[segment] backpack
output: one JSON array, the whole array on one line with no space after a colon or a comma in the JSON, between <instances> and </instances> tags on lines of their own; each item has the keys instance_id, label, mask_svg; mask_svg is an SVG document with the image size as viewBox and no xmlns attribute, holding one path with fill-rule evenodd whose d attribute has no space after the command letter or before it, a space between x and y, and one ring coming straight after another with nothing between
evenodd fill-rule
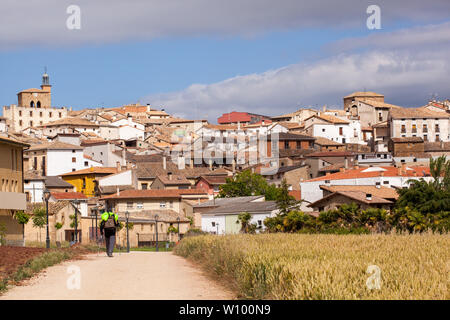
<instances>
[{"instance_id":1,"label":"backpack","mask_svg":"<svg viewBox=\"0 0 450 320\"><path fill-rule=\"evenodd\" d=\"M104 228L107 229L112 229L116 227L115 225L114 216L115 215L111 215L107 218L109 219L105 222L105 224Z\"/></svg>"}]
</instances>

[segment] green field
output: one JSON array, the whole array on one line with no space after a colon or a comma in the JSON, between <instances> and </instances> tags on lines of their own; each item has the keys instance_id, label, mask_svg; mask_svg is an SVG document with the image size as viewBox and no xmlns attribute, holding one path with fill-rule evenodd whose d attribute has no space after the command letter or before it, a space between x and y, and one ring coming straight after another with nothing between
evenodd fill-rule
<instances>
[{"instance_id":1,"label":"green field","mask_svg":"<svg viewBox=\"0 0 450 320\"><path fill-rule=\"evenodd\" d=\"M438 299L450 299L448 286L450 254L450 235L427 234L401 235L338 235L316 234L279 234L208 236L199 236L183 239L174 251L178 255L185 257L200 265L212 275L226 283L243 299ZM373 280L378 278L379 290ZM374 270L381 271L378 277Z\"/></svg>"}]
</instances>

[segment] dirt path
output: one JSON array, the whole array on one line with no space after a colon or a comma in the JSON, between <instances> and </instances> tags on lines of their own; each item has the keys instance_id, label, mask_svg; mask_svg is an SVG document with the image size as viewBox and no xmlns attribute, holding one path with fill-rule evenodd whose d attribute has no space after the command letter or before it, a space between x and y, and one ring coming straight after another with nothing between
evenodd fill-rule
<instances>
[{"instance_id":1,"label":"dirt path","mask_svg":"<svg viewBox=\"0 0 450 320\"><path fill-rule=\"evenodd\" d=\"M234 299L233 294L208 278L188 261L169 252L132 252L128 254L116 254L112 259L102 255L88 255L85 260L69 261L49 268L37 277L27 281L23 286L12 287L0 299L105 299L143 299L160 300L171 299L175 300L184 299L196 299L200 300L207 299ZM80 289L69 289L67 285L68 281L70 285L77 286L75 274L67 271L73 272L79 269L80 279Z\"/></svg>"}]
</instances>

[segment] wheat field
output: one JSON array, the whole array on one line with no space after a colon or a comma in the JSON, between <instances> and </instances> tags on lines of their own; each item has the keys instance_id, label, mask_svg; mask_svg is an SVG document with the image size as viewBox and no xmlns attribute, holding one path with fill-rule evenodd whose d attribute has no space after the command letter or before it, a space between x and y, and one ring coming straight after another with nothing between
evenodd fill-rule
<instances>
[{"instance_id":1,"label":"wheat field","mask_svg":"<svg viewBox=\"0 0 450 320\"><path fill-rule=\"evenodd\" d=\"M448 283L449 277L450 235L426 234L402 235L395 234L385 235L276 234L211 236L197 236L183 239L175 249L175 253L203 266L207 271L232 287L241 299L425 299L450 299Z\"/></svg>"}]
</instances>

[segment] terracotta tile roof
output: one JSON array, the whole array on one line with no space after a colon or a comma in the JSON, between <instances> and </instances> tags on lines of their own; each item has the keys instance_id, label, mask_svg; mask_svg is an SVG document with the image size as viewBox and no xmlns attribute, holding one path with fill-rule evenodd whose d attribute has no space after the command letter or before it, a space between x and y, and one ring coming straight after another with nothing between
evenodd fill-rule
<instances>
[{"instance_id":1,"label":"terracotta tile roof","mask_svg":"<svg viewBox=\"0 0 450 320\"><path fill-rule=\"evenodd\" d=\"M57 126L61 126L65 125L74 126L99 127L99 125L86 119L74 117L73 118L69 117L67 117L62 119L46 123L37 127L37 128L41 128Z\"/></svg>"},{"instance_id":2,"label":"terracotta tile roof","mask_svg":"<svg viewBox=\"0 0 450 320\"><path fill-rule=\"evenodd\" d=\"M30 146L29 144L22 142L14 138L10 137L8 137L0 135L0 144L1 142L10 144L19 145L23 147L27 147Z\"/></svg>"},{"instance_id":3,"label":"terracotta tile roof","mask_svg":"<svg viewBox=\"0 0 450 320\"><path fill-rule=\"evenodd\" d=\"M389 126L387 120L386 121L380 122L376 124L373 125L372 128L382 128L387 127Z\"/></svg>"},{"instance_id":4,"label":"terracotta tile roof","mask_svg":"<svg viewBox=\"0 0 450 320\"><path fill-rule=\"evenodd\" d=\"M429 167L424 166L408 167L399 174L399 172L403 170L400 168L389 166L391 167L382 166L384 167L361 167L357 169L353 168L349 169L344 172L339 172L331 174L327 176L323 176L311 179L304 182L309 182L331 180L355 179L362 178L378 177L382 176L389 177L399 176L412 177L416 176L421 178L430 174Z\"/></svg>"},{"instance_id":5,"label":"terracotta tile roof","mask_svg":"<svg viewBox=\"0 0 450 320\"><path fill-rule=\"evenodd\" d=\"M369 105L373 107L379 108L396 110L397 109L403 109L403 107L395 105L377 101L368 99L363 101L364 100L359 100L357 99L356 101Z\"/></svg>"},{"instance_id":6,"label":"terracotta tile roof","mask_svg":"<svg viewBox=\"0 0 450 320\"><path fill-rule=\"evenodd\" d=\"M344 146L344 144L338 142L322 137L316 137L316 139L314 143L315 144L323 146Z\"/></svg>"},{"instance_id":7,"label":"terracotta tile roof","mask_svg":"<svg viewBox=\"0 0 450 320\"><path fill-rule=\"evenodd\" d=\"M64 200L83 199L87 199L87 198L83 193L79 192L51 192L51 196L57 200Z\"/></svg>"},{"instance_id":8,"label":"terracotta tile roof","mask_svg":"<svg viewBox=\"0 0 450 320\"><path fill-rule=\"evenodd\" d=\"M227 176L203 176L199 177L202 178L210 185L221 185L226 183Z\"/></svg>"},{"instance_id":9,"label":"terracotta tile roof","mask_svg":"<svg viewBox=\"0 0 450 320\"><path fill-rule=\"evenodd\" d=\"M59 211L67 206L71 206L70 201L61 200L63 201L52 202L48 202L49 215L52 215L58 213ZM45 210L46 210L46 204L44 203L27 203L27 208L25 212L26 213L30 215L34 215L34 210L37 209L41 208Z\"/></svg>"},{"instance_id":10,"label":"terracotta tile roof","mask_svg":"<svg viewBox=\"0 0 450 320\"><path fill-rule=\"evenodd\" d=\"M367 91L362 92L358 91L360 92L354 92L344 97L344 98L359 97L384 97L384 95L373 92Z\"/></svg>"},{"instance_id":11,"label":"terracotta tile roof","mask_svg":"<svg viewBox=\"0 0 450 320\"><path fill-rule=\"evenodd\" d=\"M81 175L88 174L114 174L118 172L117 168L115 167L92 167L84 169L66 173L61 175L62 176Z\"/></svg>"},{"instance_id":12,"label":"terracotta tile roof","mask_svg":"<svg viewBox=\"0 0 450 320\"><path fill-rule=\"evenodd\" d=\"M160 175L156 177L165 185L190 185L189 179L188 181L185 176L181 175L174 175L172 174L170 179L168 175Z\"/></svg>"},{"instance_id":13,"label":"terracotta tile roof","mask_svg":"<svg viewBox=\"0 0 450 320\"><path fill-rule=\"evenodd\" d=\"M316 152L308 154L307 157L320 157L318 158L325 157L350 157L354 156L354 153L353 152L345 151L323 151L319 152Z\"/></svg>"},{"instance_id":14,"label":"terracotta tile roof","mask_svg":"<svg viewBox=\"0 0 450 320\"><path fill-rule=\"evenodd\" d=\"M317 114L312 116L326 121L335 124L349 124L350 122L346 120L331 115L320 113L320 115Z\"/></svg>"},{"instance_id":15,"label":"terracotta tile roof","mask_svg":"<svg viewBox=\"0 0 450 320\"><path fill-rule=\"evenodd\" d=\"M33 145L26 151L45 150L82 150L83 148L79 146L62 142L58 141L53 142L34 145Z\"/></svg>"},{"instance_id":16,"label":"terracotta tile roof","mask_svg":"<svg viewBox=\"0 0 450 320\"><path fill-rule=\"evenodd\" d=\"M290 130L302 128L304 127L304 125L303 123L289 122L284 121L282 122L278 122L278 124Z\"/></svg>"},{"instance_id":17,"label":"terracotta tile roof","mask_svg":"<svg viewBox=\"0 0 450 320\"><path fill-rule=\"evenodd\" d=\"M238 130L238 126L236 125L221 125L207 124L203 126L205 128L215 130ZM245 127L242 125L241 124L240 130L245 130Z\"/></svg>"},{"instance_id":18,"label":"terracotta tile roof","mask_svg":"<svg viewBox=\"0 0 450 320\"><path fill-rule=\"evenodd\" d=\"M332 192L351 191L356 192L360 191L366 193L371 194L378 197L386 199L398 199L399 196L396 190L397 189L381 186L378 188L372 185L337 185L331 186L321 185L320 188L327 191Z\"/></svg>"},{"instance_id":19,"label":"terracotta tile roof","mask_svg":"<svg viewBox=\"0 0 450 320\"><path fill-rule=\"evenodd\" d=\"M327 172L338 171L341 169L339 168L344 168L345 164L342 162L337 162L339 163L329 165L318 170L320 172Z\"/></svg>"},{"instance_id":20,"label":"terracotta tile roof","mask_svg":"<svg viewBox=\"0 0 450 320\"><path fill-rule=\"evenodd\" d=\"M190 195L207 196L207 193L201 190L195 189L161 189L163 190L155 189L149 189L145 190L130 190L120 191L119 195L115 194L108 196L101 197L104 199L126 199L147 198L180 198L184 195Z\"/></svg>"},{"instance_id":21,"label":"terracotta tile roof","mask_svg":"<svg viewBox=\"0 0 450 320\"><path fill-rule=\"evenodd\" d=\"M170 159L167 158L166 169L163 168L163 164L160 162L137 162L137 178L155 178L160 175L167 175L167 171L177 175L181 174L188 178L197 178L203 175L227 175L227 171L223 168L219 168L212 171L207 167L197 167L191 168L187 166L185 169L178 169L178 166L173 163Z\"/></svg>"},{"instance_id":22,"label":"terracotta tile roof","mask_svg":"<svg viewBox=\"0 0 450 320\"><path fill-rule=\"evenodd\" d=\"M419 108L396 108L398 109L393 109L390 111L390 115L392 119L411 118L436 118L440 119L445 118L449 118L450 114L448 114L441 112L433 111L425 109Z\"/></svg>"},{"instance_id":23,"label":"terracotta tile roof","mask_svg":"<svg viewBox=\"0 0 450 320\"><path fill-rule=\"evenodd\" d=\"M321 203L326 201L332 198L340 195L359 202L367 204L393 204L393 202L380 197L376 196L372 194L370 200L367 199L367 195L365 192L359 191L337 191L315 202L308 205L308 207L316 207L320 205Z\"/></svg>"}]
</instances>

